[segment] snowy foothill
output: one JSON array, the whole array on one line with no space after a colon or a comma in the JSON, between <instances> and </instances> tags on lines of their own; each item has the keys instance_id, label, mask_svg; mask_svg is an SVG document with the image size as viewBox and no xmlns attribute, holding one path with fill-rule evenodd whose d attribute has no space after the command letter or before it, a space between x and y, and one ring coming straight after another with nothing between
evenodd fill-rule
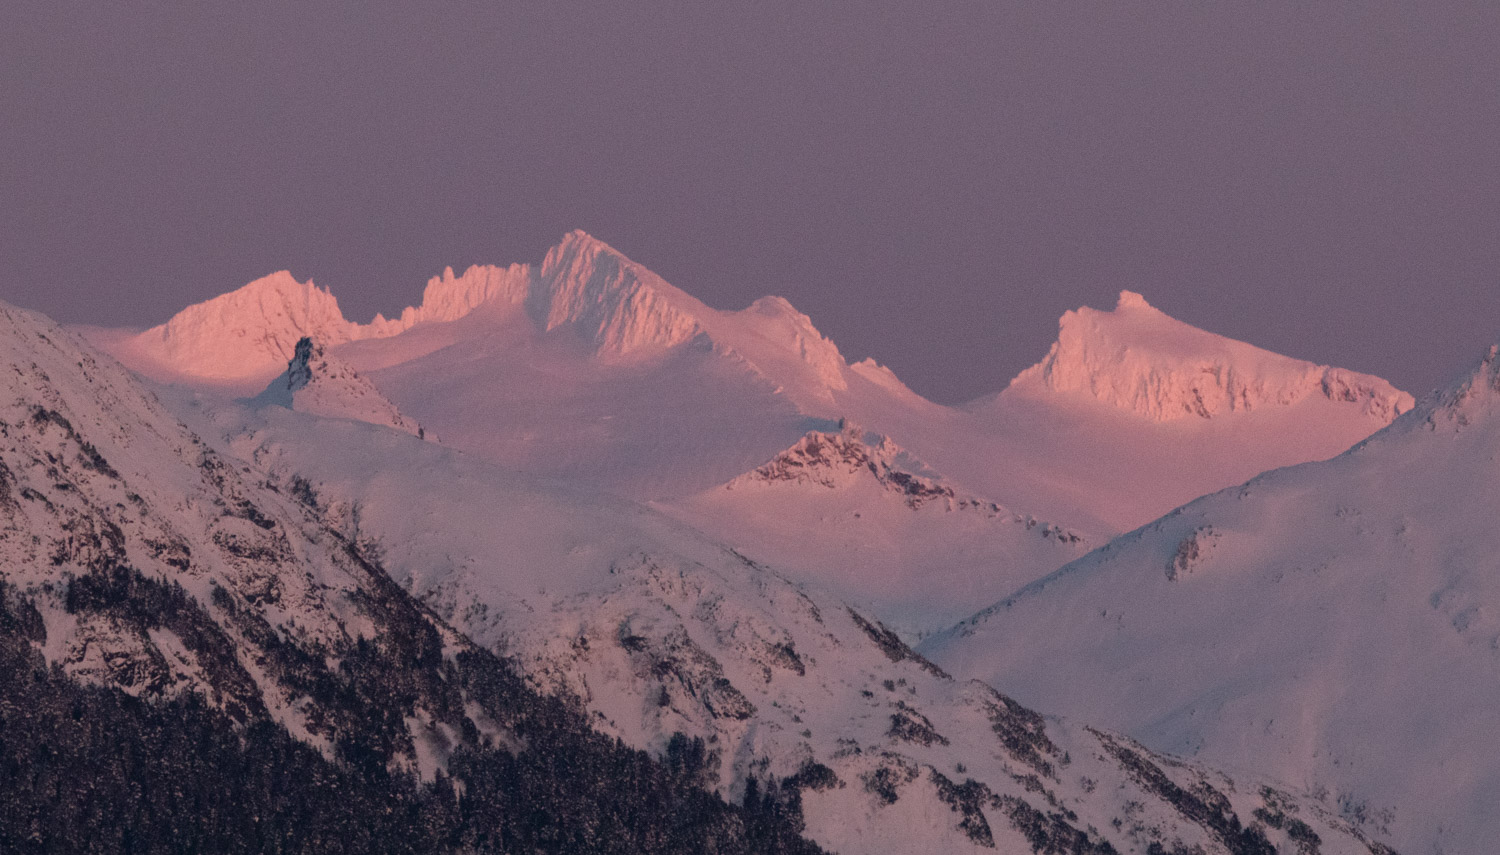
<instances>
[{"instance_id":1,"label":"snowy foothill","mask_svg":"<svg viewBox=\"0 0 1500 855\"><path fill-rule=\"evenodd\" d=\"M924 644L922 650L951 670L1002 685L1025 701L1121 729L1154 747L1231 768L1250 769L1326 795L1350 817L1389 834L1404 852L1485 853L1500 831L1494 806L1500 802L1500 760L1486 749L1500 725L1500 686L1494 679L1500 627L1492 606L1500 597L1495 460L1500 456L1500 360L1492 347L1474 368L1376 434L1335 459L1274 471L1196 501L1044 577Z\"/></svg>"}]
</instances>

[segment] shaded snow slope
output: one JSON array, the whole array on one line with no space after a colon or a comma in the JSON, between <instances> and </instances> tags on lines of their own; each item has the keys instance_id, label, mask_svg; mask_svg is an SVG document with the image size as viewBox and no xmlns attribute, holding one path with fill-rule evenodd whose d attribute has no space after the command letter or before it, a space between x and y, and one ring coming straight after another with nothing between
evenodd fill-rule
<instances>
[{"instance_id":1,"label":"shaded snow slope","mask_svg":"<svg viewBox=\"0 0 1500 855\"><path fill-rule=\"evenodd\" d=\"M147 700L196 694L240 724L271 720L331 756L337 745L366 746L395 768L429 775L458 743L474 745L479 732L455 699L454 670L438 671L443 660L473 647L416 605L351 542L321 524L297 497L270 486L250 468L204 443L173 416L123 368L45 318L0 305L0 580L34 603L43 624L34 637L48 663L72 678L116 687ZM396 658L379 669L403 690L358 698L340 687L359 663L381 660L361 644L376 647ZM386 723L376 734L372 718Z\"/></svg>"},{"instance_id":2,"label":"shaded snow slope","mask_svg":"<svg viewBox=\"0 0 1500 855\"><path fill-rule=\"evenodd\" d=\"M602 738L575 704L538 694L510 664L456 632L392 581L368 546L324 525L307 484L278 485L190 432L123 368L43 318L0 305L0 627L6 692L0 734L6 749L5 791L26 796L6 803L5 851L249 850L348 851L469 851L497 846L531 851L808 852L789 816L760 818L705 797L701 782ZM322 420L375 438L433 448L402 433L340 419ZM108 745L94 762L77 745ZM310 418L275 406L264 409L287 418ZM167 815L171 828L141 817Z\"/></svg>"},{"instance_id":3,"label":"shaded snow slope","mask_svg":"<svg viewBox=\"0 0 1500 855\"><path fill-rule=\"evenodd\" d=\"M406 417L365 378L342 360L329 354L321 344L305 336L297 344L286 371L272 382L252 403L258 406L274 405L329 418L344 418L392 428L425 439L432 439L418 423Z\"/></svg>"},{"instance_id":4,"label":"shaded snow slope","mask_svg":"<svg viewBox=\"0 0 1500 855\"><path fill-rule=\"evenodd\" d=\"M890 440L847 424L838 432L813 431L760 467L718 487L680 501L660 505L664 511L732 544L749 556L782 569L787 575L829 588L845 600L866 606L909 640L940 629L971 613L976 603L989 602L1034 579L1038 568L1058 566L1086 551L1082 536L1057 525L1015 512L959 489Z\"/></svg>"},{"instance_id":5,"label":"shaded snow slope","mask_svg":"<svg viewBox=\"0 0 1500 855\"><path fill-rule=\"evenodd\" d=\"M1376 853L1315 801L1156 757L1123 739L1036 715L979 683L955 681L916 656L881 623L816 587L804 586L640 505L585 490L540 484L452 450L355 423L314 418L273 407L256 412L203 400L181 403L193 422L223 433L234 450L279 484L303 484L329 525L382 559L403 584L476 640L516 658L538 686L579 697L600 727L635 745L661 751L675 732L704 738L709 760L708 783L738 798L751 777L792 776L801 783L809 836L837 851L881 853L1056 851L1146 853L1152 843L1217 852L1272 852L1260 834L1293 852L1291 815L1321 838L1323 852Z\"/></svg>"},{"instance_id":6,"label":"shaded snow slope","mask_svg":"<svg viewBox=\"0 0 1500 855\"><path fill-rule=\"evenodd\" d=\"M982 677L1028 701L1122 729L1154 746L1330 792L1348 816L1390 832L1405 851L1479 854L1490 851L1500 831L1500 756L1490 749L1500 722L1500 684L1495 678L1500 638L1500 535L1493 521L1500 516L1500 359L1493 347L1475 369L1367 441L1334 460L1271 472L1238 487L1207 496L1074 562L925 645L923 649L954 672Z\"/></svg>"}]
</instances>

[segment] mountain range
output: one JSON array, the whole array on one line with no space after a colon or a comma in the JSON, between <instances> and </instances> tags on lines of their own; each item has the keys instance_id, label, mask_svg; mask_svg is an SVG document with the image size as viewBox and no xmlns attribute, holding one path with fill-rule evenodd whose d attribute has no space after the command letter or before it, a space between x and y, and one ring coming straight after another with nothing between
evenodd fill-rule
<instances>
[{"instance_id":1,"label":"mountain range","mask_svg":"<svg viewBox=\"0 0 1500 855\"><path fill-rule=\"evenodd\" d=\"M94 341L143 375L208 394L254 394L283 370L304 335L372 382L400 412L442 438L446 445L510 469L649 502L691 524L729 536L752 557L795 568L825 568L832 543L860 541L880 510L854 508L835 514L821 485L794 485L827 521L796 537L782 524L745 524L790 505L783 489L749 509L751 491L715 492L792 449L810 434L836 432L841 421L894 441L929 474L972 501L997 505L1012 521L1069 533L1063 549L1001 528L955 521L941 537L926 522L890 521L935 535L875 559L882 575L916 579L941 567L970 581L960 600L889 613L908 640L946 626L1079 554L1194 498L1273 468L1335 455L1411 407L1411 397L1376 378L1283 357L1179 323L1127 291L1112 312L1082 309L1064 316L1052 352L999 393L958 408L928 402L870 359L852 364L788 302L769 296L736 313L711 309L595 238L574 231L537 266L479 267L431 279L418 307L362 325L345 321L331 294L280 273L195 307L144 333L93 332ZM224 365L240 372L229 383Z\"/></svg>"},{"instance_id":2,"label":"mountain range","mask_svg":"<svg viewBox=\"0 0 1500 855\"><path fill-rule=\"evenodd\" d=\"M1421 405L1380 379L1283 357L1182 324L1125 290L1114 308L1066 313L1051 351L1003 390L960 407L928 402L872 360L852 363L786 300L768 296L737 312L710 308L598 240L574 231L538 264L447 270L399 318L350 323L329 292L277 273L143 331L59 328L34 314L4 309L9 378L0 640L23 680L0 711L33 706L21 748L62 735L92 749L50 766L24 750L11 756L16 851L49 851L100 832L120 798L134 807L123 826L186 851L212 847L429 851L1290 852L1482 852L1489 766L1460 747L1483 742L1484 591L1482 518L1491 367ZM308 822L294 823L277 785L226 789L163 732L190 732L256 781L308 780ZM19 793L58 793L59 767L112 782L85 813ZM121 753L179 756L201 796L186 798ZM1320 528L1321 495L1341 495L1378 534ZM76 734L85 707L129 735L111 750ZM1456 704L1475 713L1425 730L1420 721ZM1397 775L1427 759L1447 764L1427 775Z\"/></svg>"}]
</instances>

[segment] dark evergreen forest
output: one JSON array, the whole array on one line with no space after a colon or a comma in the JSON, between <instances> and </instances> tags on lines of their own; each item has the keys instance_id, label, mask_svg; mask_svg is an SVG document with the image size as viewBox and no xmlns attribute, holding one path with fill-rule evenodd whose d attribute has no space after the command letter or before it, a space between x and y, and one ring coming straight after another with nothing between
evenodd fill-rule
<instances>
[{"instance_id":1,"label":"dark evergreen forest","mask_svg":"<svg viewBox=\"0 0 1500 855\"><path fill-rule=\"evenodd\" d=\"M675 739L661 761L590 729L583 714L565 701L537 694L502 659L475 647L445 661L432 623L400 590L378 589L372 606L394 629L378 643L359 643L332 669L290 643L261 639L280 656L283 684L298 684L338 736L333 759L293 737L256 703L212 706L196 693L145 701L112 687L85 685L47 664L35 645L46 638L37 606L0 580L0 853L429 853L817 853L803 838L797 786L759 781L742 806L729 804L703 788L706 751L700 740ZM208 660L235 670L226 635L203 607L174 584L148 579L130 568L114 567L68 581L67 611L105 615L139 631L156 626L170 628ZM402 738L397 727L419 697L429 706L439 697L476 703L525 747L512 750L467 737L450 757L447 771L426 782L388 770L387 760ZM271 631L235 597L216 591L215 605L251 630Z\"/></svg>"}]
</instances>

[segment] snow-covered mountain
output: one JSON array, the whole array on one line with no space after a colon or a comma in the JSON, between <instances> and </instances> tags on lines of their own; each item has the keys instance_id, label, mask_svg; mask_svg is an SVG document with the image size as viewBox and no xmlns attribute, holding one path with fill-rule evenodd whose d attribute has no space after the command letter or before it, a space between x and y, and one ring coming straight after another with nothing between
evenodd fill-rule
<instances>
[{"instance_id":1,"label":"snow-covered mountain","mask_svg":"<svg viewBox=\"0 0 1500 855\"><path fill-rule=\"evenodd\" d=\"M997 851L1146 853L1156 851L1273 852L1316 834L1325 852L1379 852L1313 799L1151 755L1126 739L1032 713L982 684L954 680L917 656L878 620L819 589L797 582L641 505L588 490L539 483L463 454L391 431L272 408L259 409L184 399L183 410L204 431L222 434L234 452L277 485L309 495L328 525L382 560L400 582L473 639L518 660L537 687L579 698L597 726L635 746L665 752L679 733L702 739L707 753L703 780L738 801L753 779L784 778L798 783L809 837L835 851L875 853Z\"/></svg>"},{"instance_id":2,"label":"snow-covered mountain","mask_svg":"<svg viewBox=\"0 0 1500 855\"><path fill-rule=\"evenodd\" d=\"M0 635L0 849L7 851L476 851L497 848L530 851L812 852L778 798L732 807L700 790L696 761L657 763L599 736L576 709L530 690L512 666L453 630L397 586L362 545L323 525L306 489L281 490L188 431L119 365L39 316L0 307ZM394 431L359 425L359 429L430 445Z\"/></svg>"},{"instance_id":3,"label":"snow-covered mountain","mask_svg":"<svg viewBox=\"0 0 1500 855\"><path fill-rule=\"evenodd\" d=\"M1175 322L1128 291L1113 312L1082 309L1065 315L1052 353L998 395L964 408L941 406L918 396L873 362L849 363L806 317L779 298L765 298L738 312L712 309L593 237L574 231L535 266L476 267L430 280L418 307L362 325L344 320L330 294L280 275L183 312L160 328L128 337L100 335L96 339L128 364L151 376L212 395L255 394L285 368L297 341L308 334L328 348L325 357L368 380L293 407L394 425L417 423L451 447L509 469L591 490L648 501L763 562L859 602L911 640L1077 558L1082 543L1098 544L1198 496L1272 468L1332 456L1387 423L1410 399L1378 380L1282 357ZM830 434L845 420L889 438L953 492L954 499L910 507L881 475L846 477L834 484L763 482L748 475L814 434ZM226 382L224 364L255 372Z\"/></svg>"},{"instance_id":4,"label":"snow-covered mountain","mask_svg":"<svg viewBox=\"0 0 1500 855\"><path fill-rule=\"evenodd\" d=\"M174 412L199 427L191 434L128 374L46 320L0 307L0 346L12 370L4 375L3 507L6 517L0 623L5 656L20 655L37 682L70 679L116 687L161 702L203 696L209 707L170 707L191 722L224 720L259 728L248 745L301 758L286 787L332 780L330 809L364 810L361 799L390 774L403 775L328 846L358 846L362 834L491 835L523 849L741 851L754 839L763 851L796 851L787 833L799 808L812 838L843 852L1019 851L1265 853L1317 845L1325 852L1384 852L1308 797L1156 756L1121 737L1037 715L980 683L956 681L915 654L877 620L820 589L803 586L650 509L588 489L544 484L392 428L165 389ZM883 489L924 505L949 488L900 467L890 445L870 456L859 443L837 440L844 458L864 453ZM576 701L594 726L665 758L656 766L588 733L570 704L538 696L487 650L515 661L531 685ZM685 783L717 789L745 807L694 799ZM243 781L276 781L293 767L255 768ZM296 382L315 361L311 346L287 373ZM92 795L110 816L113 789ZM464 836L430 848L475 848ZM122 716L155 714L126 705ZM817 459L808 442L797 460Z\"/></svg>"},{"instance_id":5,"label":"snow-covered mountain","mask_svg":"<svg viewBox=\"0 0 1500 855\"><path fill-rule=\"evenodd\" d=\"M945 627L972 613L974 603L993 601L1035 578L1037 568L1058 566L1086 552L1085 539L1061 526L1016 512L962 491L891 440L846 423L838 432L814 431L760 467L721 486L678 501L660 504L664 511L801 580L829 589L846 601L866 606L908 640Z\"/></svg>"},{"instance_id":6,"label":"snow-covered mountain","mask_svg":"<svg viewBox=\"0 0 1500 855\"><path fill-rule=\"evenodd\" d=\"M392 428L425 439L430 438L422 426L405 416L365 378L342 360L328 353L322 344L308 337L298 340L286 370L253 400L256 406L274 405L329 418L344 418Z\"/></svg>"},{"instance_id":7,"label":"snow-covered mountain","mask_svg":"<svg viewBox=\"0 0 1500 855\"><path fill-rule=\"evenodd\" d=\"M1153 421L1221 418L1229 414L1289 406L1309 398L1352 404L1363 414L1386 423L1413 406L1411 397L1378 378L1296 360L1198 329L1171 318L1153 307L1139 293L1123 290L1112 313L1085 308L1066 313L1060 321L1059 337L1043 360L1014 378L1008 390L1011 394L1036 396L1050 393L1111 406Z\"/></svg>"},{"instance_id":8,"label":"snow-covered mountain","mask_svg":"<svg viewBox=\"0 0 1500 855\"><path fill-rule=\"evenodd\" d=\"M141 373L168 378L183 374L210 383L240 384L248 380L255 387L263 386L292 359L297 341L308 336L325 345L342 344L357 336L360 330L345 319L334 295L310 282L300 283L287 271L279 271L251 282L234 292L188 307L163 324L136 335L109 342L110 350L118 349L122 360Z\"/></svg>"},{"instance_id":9,"label":"snow-covered mountain","mask_svg":"<svg viewBox=\"0 0 1500 855\"><path fill-rule=\"evenodd\" d=\"M808 319L780 298L768 297L737 313L714 310L587 234L575 230L549 251L541 265L475 266L456 276L451 268L427 283L422 302L393 320L378 316L367 325L346 320L332 295L311 282L299 283L285 270L259 279L234 292L185 309L166 323L112 345L136 369L163 380L265 383L291 359L295 342L307 336L327 346L393 337L422 325L457 321L478 311L521 315L542 334L566 329L593 355L611 362L652 357L697 340L766 373L782 373L799 381L789 391L814 395L848 387L844 374L850 370L834 345L815 330Z\"/></svg>"},{"instance_id":10,"label":"snow-covered mountain","mask_svg":"<svg viewBox=\"0 0 1500 855\"><path fill-rule=\"evenodd\" d=\"M852 364L787 301L769 296L738 312L711 308L583 232L573 232L536 265L476 266L457 276L450 269L428 283L421 302L398 317L359 324L344 320L330 294L278 274L184 311L160 327L135 335L96 333L95 340L131 367L160 380L251 395L283 369L297 340L309 334L365 375L405 413L455 446L511 467L642 499L679 499L718 486L766 462L811 430L828 430L845 417L890 437L977 496L1100 539L1148 521L1182 503L1270 468L1336 455L1410 406L1410 398L1377 379L1282 357L1178 323L1126 291L1114 312L1081 309L1063 316L1058 341L1044 360L997 395L959 409L927 402L871 360Z\"/></svg>"},{"instance_id":11,"label":"snow-covered mountain","mask_svg":"<svg viewBox=\"0 0 1500 855\"><path fill-rule=\"evenodd\" d=\"M1017 593L923 647L954 673L982 677L1032 703L1118 727L1154 747L1272 776L1331 794L1347 816L1389 832L1405 851L1473 855L1491 851L1500 831L1500 755L1489 749L1500 726L1500 685L1495 678L1500 638L1500 539L1494 521L1500 514L1500 348L1491 348L1473 370L1368 440L1333 460L1276 471L1202 499L1119 539Z\"/></svg>"},{"instance_id":12,"label":"snow-covered mountain","mask_svg":"<svg viewBox=\"0 0 1500 855\"><path fill-rule=\"evenodd\" d=\"M1140 295L1125 290L1112 312L1083 308L1061 317L1058 339L1042 361L1018 375L1004 391L967 405L991 441L1043 466L1027 474L1047 487L1028 508L1083 528L1091 518L1101 530L1116 534L1137 527L1196 497L1245 480L1267 470L1337 455L1412 407L1411 397L1377 378L1285 357L1184 324L1151 307ZM1002 485L975 478L972 485L1003 499ZM958 472L957 463L934 459L935 465Z\"/></svg>"}]
</instances>

